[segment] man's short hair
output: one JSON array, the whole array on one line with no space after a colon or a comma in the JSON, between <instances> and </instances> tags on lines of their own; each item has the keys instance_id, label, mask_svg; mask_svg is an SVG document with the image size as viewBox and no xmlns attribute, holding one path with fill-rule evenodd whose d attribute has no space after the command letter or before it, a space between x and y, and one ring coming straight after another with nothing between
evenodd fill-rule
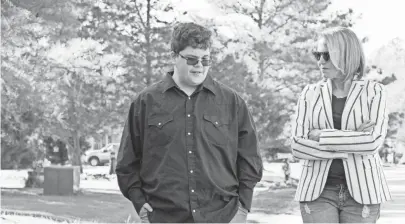
<instances>
[{"instance_id":1,"label":"man's short hair","mask_svg":"<svg viewBox=\"0 0 405 224\"><path fill-rule=\"evenodd\" d=\"M211 47L211 40L212 32L206 28L200 25L190 22L186 23L182 23L176 24L174 28L172 33L171 44L171 49L173 53L177 54L184 49L189 46L193 48L207 49Z\"/></svg>"}]
</instances>

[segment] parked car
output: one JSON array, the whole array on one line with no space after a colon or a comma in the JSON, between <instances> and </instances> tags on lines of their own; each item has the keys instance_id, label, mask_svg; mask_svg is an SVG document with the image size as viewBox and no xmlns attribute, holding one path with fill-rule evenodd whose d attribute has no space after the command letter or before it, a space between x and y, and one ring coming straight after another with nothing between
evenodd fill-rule
<instances>
[{"instance_id":1,"label":"parked car","mask_svg":"<svg viewBox=\"0 0 405 224\"><path fill-rule=\"evenodd\" d=\"M83 160L93 166L97 166L102 165L109 162L110 160L111 152L114 152L116 157L118 151L119 145L119 143L110 143L105 146L105 147L98 149L92 149L85 152Z\"/></svg>"}]
</instances>

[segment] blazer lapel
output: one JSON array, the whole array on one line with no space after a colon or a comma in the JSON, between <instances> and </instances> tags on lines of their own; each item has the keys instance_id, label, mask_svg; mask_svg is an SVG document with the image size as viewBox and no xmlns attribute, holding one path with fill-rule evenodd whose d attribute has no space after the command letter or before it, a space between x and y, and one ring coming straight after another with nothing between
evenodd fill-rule
<instances>
[{"instance_id":1,"label":"blazer lapel","mask_svg":"<svg viewBox=\"0 0 405 224\"><path fill-rule=\"evenodd\" d=\"M327 81L321 84L320 89L320 97L324 110L327 123L328 127L329 128L333 129L334 128L333 121L332 108L331 104L332 98L332 85L331 80L328 79Z\"/></svg>"},{"instance_id":2,"label":"blazer lapel","mask_svg":"<svg viewBox=\"0 0 405 224\"><path fill-rule=\"evenodd\" d=\"M364 89L364 81L362 80L358 81L353 81L350 89L348 97L347 97L342 116L342 128L343 130L347 130L349 121L349 117L354 107L354 105L357 101L361 95L361 94Z\"/></svg>"}]
</instances>

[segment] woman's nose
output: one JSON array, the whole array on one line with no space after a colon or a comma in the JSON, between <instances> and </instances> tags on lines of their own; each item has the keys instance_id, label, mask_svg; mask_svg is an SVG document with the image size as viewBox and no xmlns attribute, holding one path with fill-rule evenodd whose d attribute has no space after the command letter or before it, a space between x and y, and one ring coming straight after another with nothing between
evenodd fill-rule
<instances>
[{"instance_id":1,"label":"woman's nose","mask_svg":"<svg viewBox=\"0 0 405 224\"><path fill-rule=\"evenodd\" d=\"M322 54L321 56L317 63L318 63L318 66L323 65L326 63L326 62L323 57Z\"/></svg>"}]
</instances>

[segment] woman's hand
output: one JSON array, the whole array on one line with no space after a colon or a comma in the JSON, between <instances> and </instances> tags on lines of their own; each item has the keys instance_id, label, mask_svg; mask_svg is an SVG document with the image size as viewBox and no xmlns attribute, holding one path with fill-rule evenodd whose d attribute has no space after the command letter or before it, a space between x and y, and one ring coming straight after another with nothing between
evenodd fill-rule
<instances>
[{"instance_id":1,"label":"woman's hand","mask_svg":"<svg viewBox=\"0 0 405 224\"><path fill-rule=\"evenodd\" d=\"M367 132L371 131L375 126L377 124L373 121L367 120L369 121L366 121L359 126L356 131Z\"/></svg>"},{"instance_id":2,"label":"woman's hand","mask_svg":"<svg viewBox=\"0 0 405 224\"><path fill-rule=\"evenodd\" d=\"M320 135L322 132L322 130L318 129L314 129L310 131L308 135L309 139L315 141L319 142Z\"/></svg>"}]
</instances>

